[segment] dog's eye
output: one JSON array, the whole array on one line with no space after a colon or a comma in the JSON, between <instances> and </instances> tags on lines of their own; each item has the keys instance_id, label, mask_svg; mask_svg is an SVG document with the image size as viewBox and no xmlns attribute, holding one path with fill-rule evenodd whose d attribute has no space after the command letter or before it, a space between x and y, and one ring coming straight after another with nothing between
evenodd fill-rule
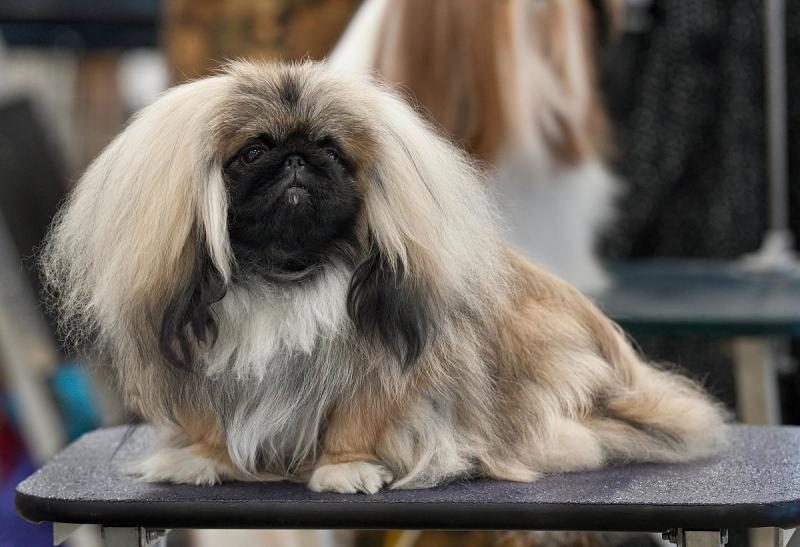
<instances>
[{"instance_id":1,"label":"dog's eye","mask_svg":"<svg viewBox=\"0 0 800 547\"><path fill-rule=\"evenodd\" d=\"M267 150L265 146L261 144L256 144L258 145L253 145L246 148L241 152L240 157L244 163L251 164L258 160L265 154Z\"/></svg>"},{"instance_id":2,"label":"dog's eye","mask_svg":"<svg viewBox=\"0 0 800 547\"><path fill-rule=\"evenodd\" d=\"M340 160L340 156L338 152L335 148L329 147L325 149L326 156L327 155L331 160L339 162Z\"/></svg>"}]
</instances>

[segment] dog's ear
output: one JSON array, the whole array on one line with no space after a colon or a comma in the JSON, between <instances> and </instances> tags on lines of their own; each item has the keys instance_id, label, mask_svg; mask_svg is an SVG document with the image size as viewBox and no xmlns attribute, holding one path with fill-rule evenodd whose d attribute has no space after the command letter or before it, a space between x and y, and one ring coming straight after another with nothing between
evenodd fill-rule
<instances>
[{"instance_id":1,"label":"dog's ear","mask_svg":"<svg viewBox=\"0 0 800 547\"><path fill-rule=\"evenodd\" d=\"M347 302L349 316L362 336L380 344L400 362L404 370L410 369L421 356L435 332L431 295L418 283L413 283L401 263L392 264L376 245L372 244L368 255L356 269L351 279Z\"/></svg>"},{"instance_id":2,"label":"dog's ear","mask_svg":"<svg viewBox=\"0 0 800 547\"><path fill-rule=\"evenodd\" d=\"M219 282L230 280L232 263L227 226L227 193L210 131L229 93L230 81L224 77L214 77L175 87L139 113L90 166L55 219L42 253L43 274L49 290L56 296L63 332L79 345L97 346L116 363L151 363L169 356L172 362L187 362L186 340L180 333L192 332L209 341L214 329L208 306L219 294ZM167 355L161 350L183 345L184 349Z\"/></svg>"},{"instance_id":3,"label":"dog's ear","mask_svg":"<svg viewBox=\"0 0 800 547\"><path fill-rule=\"evenodd\" d=\"M378 341L408 368L421 357L452 307L456 305L479 308L502 278L495 267L487 268L486 264L499 264L493 210L483 190L481 174L462 153L435 132L405 103L393 93L381 87L366 85L370 116L377 149L373 160L363 171L365 193L363 202L368 236L365 246L366 251L352 278L348 300L349 314L362 333Z\"/></svg>"},{"instance_id":4,"label":"dog's ear","mask_svg":"<svg viewBox=\"0 0 800 547\"><path fill-rule=\"evenodd\" d=\"M188 370L194 361L194 345L209 348L215 344L218 334L218 324L212 305L222 299L226 292L226 285L223 277L214 266L204 246L200 245L196 253L196 263L183 286L178 289L165 307L159 333L159 349L168 362L177 367Z\"/></svg>"}]
</instances>

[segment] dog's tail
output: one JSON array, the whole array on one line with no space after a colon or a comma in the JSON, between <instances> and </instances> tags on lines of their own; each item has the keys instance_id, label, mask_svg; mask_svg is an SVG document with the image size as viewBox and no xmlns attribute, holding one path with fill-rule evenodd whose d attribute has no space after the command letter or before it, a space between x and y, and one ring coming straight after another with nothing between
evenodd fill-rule
<instances>
[{"instance_id":1,"label":"dog's tail","mask_svg":"<svg viewBox=\"0 0 800 547\"><path fill-rule=\"evenodd\" d=\"M707 457L725 446L726 426L729 416L723 405L714 399L697 383L676 373L643 361L618 327L609 324L614 333L607 333L607 358L615 368L619 379L617 386L602 402L599 417L592 427L610 459L623 460L673 462L686 461Z\"/></svg>"}]
</instances>

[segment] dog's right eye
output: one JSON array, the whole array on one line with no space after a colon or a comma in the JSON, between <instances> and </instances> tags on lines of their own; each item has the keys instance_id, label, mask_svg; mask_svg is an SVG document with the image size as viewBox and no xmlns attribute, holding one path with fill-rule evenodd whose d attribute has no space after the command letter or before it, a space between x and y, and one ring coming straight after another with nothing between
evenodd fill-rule
<instances>
[{"instance_id":1,"label":"dog's right eye","mask_svg":"<svg viewBox=\"0 0 800 547\"><path fill-rule=\"evenodd\" d=\"M243 162L247 164L251 164L255 162L263 156L267 151L265 146L260 144L256 144L258 145L253 145L246 148L241 152L240 157Z\"/></svg>"}]
</instances>

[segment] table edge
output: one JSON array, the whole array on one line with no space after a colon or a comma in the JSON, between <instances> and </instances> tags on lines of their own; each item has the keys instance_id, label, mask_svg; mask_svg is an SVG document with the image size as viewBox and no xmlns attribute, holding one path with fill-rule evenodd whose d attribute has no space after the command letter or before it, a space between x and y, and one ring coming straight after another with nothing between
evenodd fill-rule
<instances>
[{"instance_id":1,"label":"table edge","mask_svg":"<svg viewBox=\"0 0 800 547\"><path fill-rule=\"evenodd\" d=\"M38 497L16 491L15 502L18 513L30 522L51 522L168 528L265 528L423 529L460 530L468 529L551 530L663 531L671 528L700 529L774 527L789 528L800 526L800 500L766 504L708 505L577 504L432 502L396 502L378 503L366 501L337 502L321 501L281 502L181 502L123 501L118 502L68 501Z\"/></svg>"}]
</instances>

